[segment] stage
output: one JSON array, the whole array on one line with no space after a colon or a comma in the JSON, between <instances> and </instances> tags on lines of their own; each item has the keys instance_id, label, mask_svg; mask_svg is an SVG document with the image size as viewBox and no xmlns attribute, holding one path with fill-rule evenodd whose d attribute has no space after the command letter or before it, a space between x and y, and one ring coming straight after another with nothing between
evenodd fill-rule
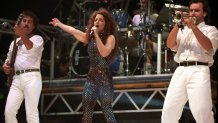
<instances>
[{"instance_id":1,"label":"stage","mask_svg":"<svg viewBox=\"0 0 218 123\"><path fill-rule=\"evenodd\" d=\"M161 123L161 111L163 106L164 100L167 90L172 74L155 74L153 75L145 75L123 76L114 76L113 79L114 89L115 89L114 93L113 110L118 123ZM43 86L39 104L40 122L42 123L46 123L50 122L55 123L70 123L72 122L77 123L81 123L82 113L81 95L86 78L75 78L71 79L61 79L47 80L43 80ZM189 108L188 103L185 106L179 123L195 123L195 122ZM96 105L93 119L93 123L101 123L105 122L101 110L99 100ZM24 103L23 103L18 113L18 120L22 123L26 123L25 114ZM212 89L214 104L214 109L216 112L217 83L212 83Z\"/></svg>"},{"instance_id":2,"label":"stage","mask_svg":"<svg viewBox=\"0 0 218 123\"><path fill-rule=\"evenodd\" d=\"M114 95L113 108L114 113L119 123L144 123L145 121L148 123L160 123L161 115L161 111L163 106L164 100L167 90L172 74L157 74L153 75L145 75L123 76L113 76L113 82L115 91ZM43 122L57 122L66 123L74 121L77 123L81 123L82 111L82 105L81 101L83 86L86 79L84 78L80 78L76 79L72 79L50 80L43 80L43 88L40 101L40 107L39 107L41 118ZM180 123L195 123L195 122L189 108L188 103L187 103L184 108ZM93 123L100 123L105 122L101 110L99 101L98 100L95 109ZM212 92L217 91L213 89Z\"/></svg>"},{"instance_id":3,"label":"stage","mask_svg":"<svg viewBox=\"0 0 218 123\"><path fill-rule=\"evenodd\" d=\"M158 75L146 75L124 76L117 76L113 77L114 89L115 89L113 105L113 110L116 117L119 123L125 122L126 123L145 122L145 121L153 123L159 123L160 121L161 111L167 88L172 75L170 74L162 74ZM43 81L43 88L41 96L40 108L40 112L41 116L44 121L49 122L49 118L52 122L66 122L74 121L77 123L81 122L82 113L82 109L81 96L84 83L86 79L84 78L80 78L78 79L72 79L56 80L48 81L50 80ZM101 110L100 106L100 102L98 101L95 109L93 122L97 123L104 122L104 119ZM53 121L52 119L57 119Z\"/></svg>"},{"instance_id":4,"label":"stage","mask_svg":"<svg viewBox=\"0 0 218 123\"><path fill-rule=\"evenodd\" d=\"M161 111L169 82L173 74L157 74L155 75L145 75L123 76L117 76L113 77L114 89L115 89L113 105L113 110L118 123L144 123L145 121L148 123L160 123L161 115ZM42 122L51 122L55 123L57 122L66 123L74 121L74 122L79 123L81 122L82 112L81 96L84 83L86 79L84 78L80 78L76 79L72 79L50 80L43 80L43 88L40 101L40 109L39 107ZM100 102L98 101L95 109L93 123L100 123L105 122L100 108ZM184 109L184 112L181 119L181 123L194 123L193 118L187 105Z\"/></svg>"},{"instance_id":5,"label":"stage","mask_svg":"<svg viewBox=\"0 0 218 123\"><path fill-rule=\"evenodd\" d=\"M142 112L160 112L161 110L163 101L165 97L165 93L171 77L171 74L161 74L159 75L145 75L125 76L121 76L113 77L113 82L115 91L114 96L113 108L115 113L119 113ZM82 114L81 107L82 107L81 100L81 96L84 83L86 79L84 77L79 79L54 80L50 81L43 81L43 88L41 98L41 115L58 115L56 114L64 115L62 114L69 115ZM55 112L53 112L53 107L57 101L61 101L64 105L62 105L60 111L59 111L55 105ZM153 103L158 103L154 107L151 101L156 101ZM124 110L122 105L126 105L126 108ZM65 104L66 110L62 109ZM96 113L101 113L101 111L96 111ZM101 104L98 102L99 106ZM150 109L148 107L151 105ZM77 102L77 104L74 103Z\"/></svg>"}]
</instances>

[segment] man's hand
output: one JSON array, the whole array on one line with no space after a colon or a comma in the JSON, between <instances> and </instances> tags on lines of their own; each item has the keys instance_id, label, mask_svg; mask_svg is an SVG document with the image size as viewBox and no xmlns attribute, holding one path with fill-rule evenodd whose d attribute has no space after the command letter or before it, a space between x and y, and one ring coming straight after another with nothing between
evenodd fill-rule
<instances>
[{"instance_id":1,"label":"man's hand","mask_svg":"<svg viewBox=\"0 0 218 123\"><path fill-rule=\"evenodd\" d=\"M3 67L3 72L4 70L5 74L9 75L11 73L12 69L10 68L10 64L8 63L4 63L2 67Z\"/></svg>"}]
</instances>

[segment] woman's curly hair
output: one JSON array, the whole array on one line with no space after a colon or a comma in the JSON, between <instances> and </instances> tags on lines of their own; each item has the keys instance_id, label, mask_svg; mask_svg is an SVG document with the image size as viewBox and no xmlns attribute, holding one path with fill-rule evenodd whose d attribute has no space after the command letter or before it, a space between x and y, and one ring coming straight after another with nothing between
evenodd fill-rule
<instances>
[{"instance_id":1,"label":"woman's curly hair","mask_svg":"<svg viewBox=\"0 0 218 123\"><path fill-rule=\"evenodd\" d=\"M115 46L114 50L113 50L111 55L113 56L114 54L118 53L119 49L118 48L117 31L116 33L117 28L116 28L117 26L115 21L112 15L108 10L104 8L101 8L93 12L93 14L91 15L89 20L88 23L86 32L88 39L92 39L91 38L89 35L91 31L91 29L94 25L95 18L97 15L98 14L103 15L103 16L105 20L105 25L104 30L101 37L102 39L103 44L107 43L106 42L107 37L110 35L114 35L115 39Z\"/></svg>"}]
</instances>

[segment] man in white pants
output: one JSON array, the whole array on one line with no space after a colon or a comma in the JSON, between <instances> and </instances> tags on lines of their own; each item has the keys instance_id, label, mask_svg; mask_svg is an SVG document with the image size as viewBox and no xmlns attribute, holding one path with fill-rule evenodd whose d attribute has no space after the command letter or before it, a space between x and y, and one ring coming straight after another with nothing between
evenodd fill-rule
<instances>
[{"instance_id":1,"label":"man in white pants","mask_svg":"<svg viewBox=\"0 0 218 123\"><path fill-rule=\"evenodd\" d=\"M15 58L14 68L11 68L10 64L11 60L14 41L11 44L9 49L8 56L3 65L3 69L6 74L11 74L11 69L14 69L14 74L12 83L10 87L9 93L7 99L5 110L5 123L18 123L16 116L23 100L25 99L25 105L27 121L29 123L39 123L38 104L41 92L42 86L42 80L40 71L40 67L41 59L43 49L43 44L44 42L42 37L38 35L34 34L37 28L38 22L38 18L33 12L29 11L23 11L20 16L22 15L19 22L18 21L14 27L14 31L17 36L20 36L16 40L17 46L18 44L16 59Z\"/></svg>"},{"instance_id":2,"label":"man in white pants","mask_svg":"<svg viewBox=\"0 0 218 123\"><path fill-rule=\"evenodd\" d=\"M162 123L178 123L182 113L184 105L189 101L189 105L194 118L196 121L196 123L214 123L214 118L212 110L212 99L211 95L210 74L209 66L210 66L214 63L213 56L217 50L218 42L218 31L214 26L210 26L205 24L208 13L208 5L206 1L202 0L191 0L189 6L189 15L185 17L184 15L182 23L177 23L171 31L168 37L167 42L167 46L176 52L174 59L179 65L175 71L172 77L166 96L162 112ZM183 25L185 27L180 29Z\"/></svg>"}]
</instances>

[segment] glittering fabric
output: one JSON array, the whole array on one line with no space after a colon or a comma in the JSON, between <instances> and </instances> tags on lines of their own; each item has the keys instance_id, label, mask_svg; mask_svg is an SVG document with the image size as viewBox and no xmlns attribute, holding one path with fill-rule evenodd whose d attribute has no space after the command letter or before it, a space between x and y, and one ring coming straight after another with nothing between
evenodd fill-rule
<instances>
[{"instance_id":1,"label":"glittering fabric","mask_svg":"<svg viewBox=\"0 0 218 123\"><path fill-rule=\"evenodd\" d=\"M90 59L90 69L88 73L87 80L84 87L82 100L83 106L83 115L82 122L85 123L92 123L93 112L97 99L100 101L103 114L107 123L117 123L113 113L112 111L113 93L114 92L112 82L112 75L109 67L110 61L108 57L106 58L101 57L101 56L98 51L95 40L91 40L88 45L88 51Z\"/></svg>"}]
</instances>

